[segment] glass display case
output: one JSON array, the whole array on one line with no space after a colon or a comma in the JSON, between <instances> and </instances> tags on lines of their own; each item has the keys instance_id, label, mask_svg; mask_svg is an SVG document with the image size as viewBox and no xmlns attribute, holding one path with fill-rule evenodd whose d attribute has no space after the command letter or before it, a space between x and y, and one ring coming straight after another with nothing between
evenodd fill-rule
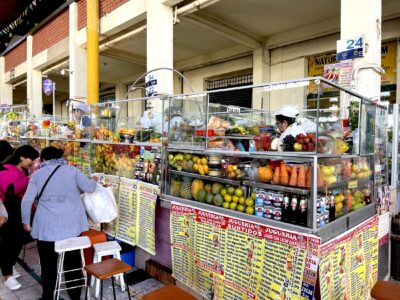
<instances>
[{"instance_id":1,"label":"glass display case","mask_svg":"<svg viewBox=\"0 0 400 300\"><path fill-rule=\"evenodd\" d=\"M25 123L26 113L26 105L10 105L2 104L0 107L0 139L5 139L12 143L18 143L20 139L19 138L21 134L21 125Z\"/></svg>"},{"instance_id":2,"label":"glass display case","mask_svg":"<svg viewBox=\"0 0 400 300\"><path fill-rule=\"evenodd\" d=\"M327 108L320 109L317 101L316 108L308 109L300 105L304 99L299 99L297 106L299 113L296 119L296 125L299 130L282 135L276 132L277 119L272 111L217 105L210 103L211 92L175 96L169 99L169 104L180 101L179 120L168 118L169 138L165 158L164 183L162 187L162 200L181 202L185 204L226 214L256 222L264 222L290 230L318 234L324 242L375 214L375 136L379 133L375 124L382 125L378 105L359 95L332 84L332 89L338 89L342 98ZM258 91L280 92L288 98L301 97L300 89L306 89L311 82L317 86L331 84L322 78L309 78L302 80L267 84L253 87ZM347 109L336 104L349 102L361 114L349 116ZM211 147L214 140L219 142L221 146Z\"/></svg>"}]
</instances>

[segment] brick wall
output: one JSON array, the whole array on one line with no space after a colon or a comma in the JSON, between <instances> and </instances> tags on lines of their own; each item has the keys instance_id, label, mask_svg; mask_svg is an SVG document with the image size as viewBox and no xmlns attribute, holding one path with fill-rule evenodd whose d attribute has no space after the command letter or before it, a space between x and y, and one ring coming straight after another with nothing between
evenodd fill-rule
<instances>
[{"instance_id":1,"label":"brick wall","mask_svg":"<svg viewBox=\"0 0 400 300\"><path fill-rule=\"evenodd\" d=\"M9 52L5 55L5 70L6 72L26 61L27 55L27 44L26 40L25 40L15 48Z\"/></svg>"},{"instance_id":2,"label":"brick wall","mask_svg":"<svg viewBox=\"0 0 400 300\"><path fill-rule=\"evenodd\" d=\"M120 6L124 4L130 0L99 0L99 16L100 18L106 14L110 13L111 12ZM86 10L87 8L87 1L85 0L79 0L78 3L78 30L79 30L86 26L86 22L87 14Z\"/></svg>"},{"instance_id":3,"label":"brick wall","mask_svg":"<svg viewBox=\"0 0 400 300\"><path fill-rule=\"evenodd\" d=\"M68 7L61 12L46 24L43 27L33 34L33 56L52 46L65 38L69 36L69 11Z\"/></svg>"}]
</instances>

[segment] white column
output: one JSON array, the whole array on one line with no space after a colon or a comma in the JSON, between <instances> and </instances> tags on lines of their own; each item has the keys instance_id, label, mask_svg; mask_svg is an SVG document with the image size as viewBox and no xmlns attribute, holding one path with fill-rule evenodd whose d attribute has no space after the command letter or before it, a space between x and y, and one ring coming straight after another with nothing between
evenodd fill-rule
<instances>
[{"instance_id":1,"label":"white column","mask_svg":"<svg viewBox=\"0 0 400 300\"><path fill-rule=\"evenodd\" d=\"M366 97L376 100L380 98L380 82L381 78L379 73L372 68L364 68L368 65L381 66L381 46L382 28L381 24L382 6L381 0L341 0L341 39L345 39L365 35L364 46L366 50L363 58L356 58L354 61L354 67L356 79L355 83L356 91Z\"/></svg>"},{"instance_id":2,"label":"white column","mask_svg":"<svg viewBox=\"0 0 400 300\"><path fill-rule=\"evenodd\" d=\"M78 15L77 2L74 2L69 5L69 68L70 72L69 77L69 95L70 99L78 99L82 100L87 98L86 69L86 50L78 46L77 47L76 38L78 31L78 21L77 23Z\"/></svg>"},{"instance_id":3,"label":"white column","mask_svg":"<svg viewBox=\"0 0 400 300\"><path fill-rule=\"evenodd\" d=\"M12 84L9 84L5 83L5 57L3 56L1 57L0 58L0 104L13 104L13 91Z\"/></svg>"},{"instance_id":4,"label":"white column","mask_svg":"<svg viewBox=\"0 0 400 300\"><path fill-rule=\"evenodd\" d=\"M42 98L42 75L41 71L35 70L33 69L32 58L33 57L32 50L33 42L33 38L31 35L27 37L27 101L30 112L34 114L42 114L43 103Z\"/></svg>"},{"instance_id":5,"label":"white column","mask_svg":"<svg viewBox=\"0 0 400 300\"><path fill-rule=\"evenodd\" d=\"M255 85L270 82L270 63L269 50L267 49L260 48L253 51L253 84ZM252 104L253 108L258 109L269 109L270 96L268 92L265 92L261 89L253 89L253 95Z\"/></svg>"},{"instance_id":6,"label":"white column","mask_svg":"<svg viewBox=\"0 0 400 300\"><path fill-rule=\"evenodd\" d=\"M164 0L147 0L147 71L157 68L163 67L173 69L173 8L167 6L163 4ZM158 93L167 94L173 94L173 71L161 70L156 72L158 89ZM162 111L162 105L160 101L154 101L150 104L153 106L155 111Z\"/></svg>"}]
</instances>

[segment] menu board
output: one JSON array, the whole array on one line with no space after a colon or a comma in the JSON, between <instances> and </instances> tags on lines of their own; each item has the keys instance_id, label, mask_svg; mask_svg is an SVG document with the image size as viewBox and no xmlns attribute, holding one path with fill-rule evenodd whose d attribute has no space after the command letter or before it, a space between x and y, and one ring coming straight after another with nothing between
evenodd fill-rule
<instances>
[{"instance_id":1,"label":"menu board","mask_svg":"<svg viewBox=\"0 0 400 300\"><path fill-rule=\"evenodd\" d=\"M321 246L320 275L320 281L321 299L345 299L349 300L364 299L368 299L372 288L377 280L378 266L378 218L375 216L370 219Z\"/></svg>"},{"instance_id":2,"label":"menu board","mask_svg":"<svg viewBox=\"0 0 400 300\"><path fill-rule=\"evenodd\" d=\"M125 178L121 178L119 187L118 214L117 222L116 227L116 238L122 241L132 245L136 245L136 232L137 228L136 223L138 192L138 181L133 179Z\"/></svg>"},{"instance_id":3,"label":"menu board","mask_svg":"<svg viewBox=\"0 0 400 300\"><path fill-rule=\"evenodd\" d=\"M208 211L196 209L173 202L171 206L171 236L173 277L192 288L207 298L230 299L313 299L314 291L317 278L318 258L320 239L309 235L300 234L234 218Z\"/></svg>"},{"instance_id":4,"label":"menu board","mask_svg":"<svg viewBox=\"0 0 400 300\"><path fill-rule=\"evenodd\" d=\"M118 176L108 175L100 173L92 173L91 176L96 176L99 178L99 182L103 183L108 186L112 188L113 193L116 200L119 199L119 182L120 180ZM103 223L103 231L109 235L115 237L116 233L116 228L118 217L111 222L107 223Z\"/></svg>"},{"instance_id":5,"label":"menu board","mask_svg":"<svg viewBox=\"0 0 400 300\"><path fill-rule=\"evenodd\" d=\"M137 208L137 224L136 228L137 246L141 248L151 254L155 256L155 211L157 199L160 191L158 186L146 183L140 182L138 187Z\"/></svg>"}]
</instances>

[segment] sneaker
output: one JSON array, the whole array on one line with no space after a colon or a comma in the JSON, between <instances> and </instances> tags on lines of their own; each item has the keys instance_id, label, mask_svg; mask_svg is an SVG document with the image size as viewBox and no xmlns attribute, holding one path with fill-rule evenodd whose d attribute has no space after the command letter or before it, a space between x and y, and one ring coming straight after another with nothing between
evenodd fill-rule
<instances>
[{"instance_id":1,"label":"sneaker","mask_svg":"<svg viewBox=\"0 0 400 300\"><path fill-rule=\"evenodd\" d=\"M20 273L19 273L15 267L13 267L13 275L12 276L16 279L22 276L21 275Z\"/></svg>"},{"instance_id":2,"label":"sneaker","mask_svg":"<svg viewBox=\"0 0 400 300\"><path fill-rule=\"evenodd\" d=\"M10 276L4 283L5 286L10 290L16 290L22 287L21 286L21 285L14 277Z\"/></svg>"}]
</instances>

